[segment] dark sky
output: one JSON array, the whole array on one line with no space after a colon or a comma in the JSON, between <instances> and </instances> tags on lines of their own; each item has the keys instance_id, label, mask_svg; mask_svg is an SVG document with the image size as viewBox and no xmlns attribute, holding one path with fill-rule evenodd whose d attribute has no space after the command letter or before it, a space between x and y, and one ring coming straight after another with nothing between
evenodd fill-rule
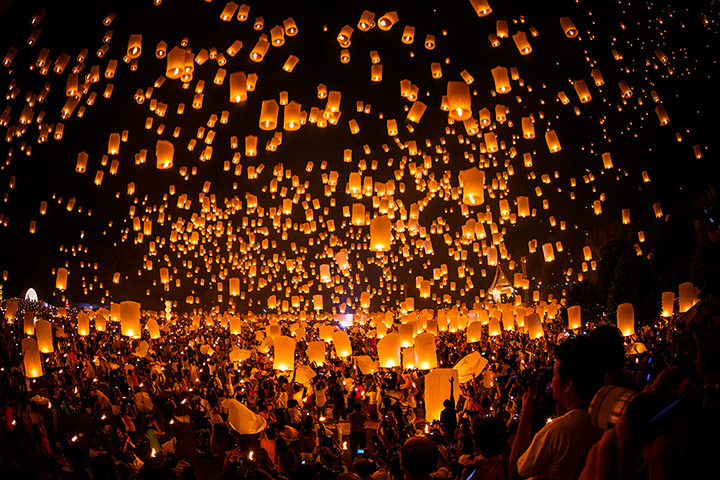
<instances>
[{"instance_id":1,"label":"dark sky","mask_svg":"<svg viewBox=\"0 0 720 480\"><path fill-rule=\"evenodd\" d=\"M219 17L227 2L165 1L155 7L151 1L85 2L16 2L0 15L0 57L13 45L18 51L9 68L0 67L0 88L8 94L0 111L8 111L0 181L2 191L0 241L4 296L17 296L33 285L48 302L106 303L133 298L148 308L161 308L165 299L176 301L179 309L228 307L228 277L240 277L244 298L234 299L238 311L261 311L272 294L280 301L301 296L303 308L312 308L312 295L323 294L326 311L345 303L356 308L362 291L373 291L372 309L392 308L410 295L420 308L458 302L471 306L492 278L495 269L473 249L489 239L460 242L462 225L490 209L510 258L501 262L512 281L509 260L527 259L532 289L541 289L543 298L578 280L584 245L596 249L613 236L638 242L638 231L646 233L643 255L652 255L655 237L672 218L689 219L692 204L706 183L716 178L718 7L709 1L680 2L490 1L494 12L480 19L469 2L252 2L248 22L222 22ZM394 201L408 212L414 202L424 205L418 221L428 234L395 231L393 248L380 257L368 250L369 226L347 226L342 207L363 202L369 219L377 215L371 196L358 200L344 192L350 172L358 172L363 159L374 182L395 181ZM214 48L222 53L237 39L244 47L221 68L258 74L257 87L242 104L229 104L228 79L220 86L212 83L219 66L213 59L198 65L186 90L179 80L168 80L150 96L168 107L162 119L150 111L150 98L139 105L133 98L139 89L146 92L165 71L166 61L155 58L155 45L163 40L171 50L186 36L193 54ZM257 127L261 103L284 91L306 111L326 108L316 89L320 82L342 93L340 121L323 129L308 123L296 132L282 131L282 106L278 120L283 139L276 152L264 151L273 134ZM472 137L460 122L450 126L440 106L449 81L460 81L463 70L472 75L472 114L488 107L494 124ZM312 212L317 231L303 234L305 192L298 195L285 236L268 215L283 204L279 190L286 186L288 199L298 193L290 178L282 178L276 194L269 190L277 165L308 185L309 206L315 198L321 207ZM99 66L100 80L90 85L70 119L60 119L68 75L83 47L89 50L80 77ZM461 213L461 198L452 198L459 172L477 165L485 158L486 202ZM261 64L248 59L259 36L292 16L300 32L268 52ZM405 120L411 102L400 96L400 80L415 84L427 109L418 125ZM523 57L509 37L493 48L488 36L497 33L497 20L507 20L509 35L525 31L534 51ZM537 216L500 223L499 199L506 198L513 213L517 196L528 196ZM397 11L399 22L388 31L359 31L357 23L364 9L374 12L376 21L387 11ZM205 144L197 130L227 110L228 124L215 124L212 159L200 161ZM174 167L163 172L155 168L156 140L171 140L175 147ZM62 74L40 74L36 59L46 47L51 67L64 51L72 58ZM509 94L495 94L491 68L518 68ZM170 239L174 226L205 220L198 243ZM130 34L142 34L142 52L134 72L123 60ZM429 279L444 264L449 274L433 282L433 299L420 299L415 277ZM349 63L341 64L337 35L345 24L353 26ZM110 134L126 131L129 138L103 166ZM64 123L63 139L37 143L42 124L54 128ZM506 148L483 155L483 133L493 131ZM370 82L370 51L377 51L383 66L382 82ZM143 222L152 219L152 234L139 243L130 211ZM564 247L551 265L544 262L540 245L550 242ZM63 266L71 272L66 293L55 291L55 270ZM32 16L44 7L37 44L28 47ZM593 100L581 104L571 82L584 79ZM551 154L543 137L546 130L556 131L563 150ZM521 118L534 116L536 139L522 139ZM322 175L338 172L337 191L325 197ZM205 213L199 197L207 181L216 203ZM258 136L258 156L245 156L244 136ZM319 264L330 264L335 278L330 285L319 282ZM333 256L344 247L349 252L351 269L342 271ZM570 16L580 35L567 39L559 21ZM261 227L258 209L247 211L246 192L257 196L264 213ZM204 81L202 109L190 107L199 81ZM88 153L87 172L74 172L79 151ZM415 42L407 46L400 39L407 24L415 28ZM240 151L241 176L223 167ZM290 53L301 59L291 74L281 69ZM32 103L32 124L19 125L24 107ZM495 105L506 105L508 122L496 122ZM170 268L171 287L161 286L159 268ZM662 126L654 109L662 104L671 122ZM113 79L102 76L111 59L119 62ZM96 55L109 29L113 34L103 58ZM447 178L446 186L431 194L427 183ZM434 254L423 254L417 240L431 240ZM431 78L430 63L441 62L443 77ZM388 136L386 120L397 120L399 135ZM596 87L590 70L600 69L605 85ZM248 167L265 166L257 179L248 179ZM604 170L601 154L612 154L613 169ZM193 201L189 209L177 208L181 193ZM435 35L436 47L429 51L423 44L427 34ZM622 99L619 81L631 87L632 97ZM507 176L506 190L498 190L492 179ZM135 155L146 148L148 161L136 166ZM621 210L631 210L631 224L622 225ZM602 199L602 215L593 215L592 203ZM33 101L46 85L50 88L43 103ZM356 119L361 131L353 136L347 124ZM356 110L358 100L371 107L367 115ZM664 217L655 219L653 204L660 203ZM353 149L352 163L343 162L343 151ZM538 253L528 253L528 241L536 239ZM101 98L109 82L113 84L112 97ZM98 169L104 173L102 185L93 184ZM234 196L243 204L239 212L231 208ZM252 28L259 16L265 20L261 31ZM111 12L116 16L108 27L101 22ZM523 166L526 152L532 155L532 167ZM421 171L414 179L409 164L415 163ZM566 106L557 99L561 91L570 99ZM98 96L91 107L85 103L93 91ZM336 230L328 233L327 220L335 221ZM47 215L39 215L42 201L47 202ZM197 174L181 177L182 166ZM119 163L116 175L110 172L113 159ZM198 143L192 152L186 148L192 138ZM417 155L405 147L415 140ZM183 115L176 113L179 102L186 105ZM655 50L668 57L664 65ZM232 149L233 135L241 146ZM200 303L187 304L188 295Z\"/></svg>"}]
</instances>

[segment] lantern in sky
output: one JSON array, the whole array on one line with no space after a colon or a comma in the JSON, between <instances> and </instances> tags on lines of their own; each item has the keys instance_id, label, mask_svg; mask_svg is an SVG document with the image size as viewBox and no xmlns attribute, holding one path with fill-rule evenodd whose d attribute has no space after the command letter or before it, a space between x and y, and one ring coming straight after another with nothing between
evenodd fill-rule
<instances>
[{"instance_id":1,"label":"lantern in sky","mask_svg":"<svg viewBox=\"0 0 720 480\"><path fill-rule=\"evenodd\" d=\"M437 358L435 336L431 333L420 333L415 338L415 346L416 368L423 370L429 370L437 367Z\"/></svg>"},{"instance_id":2,"label":"lantern in sky","mask_svg":"<svg viewBox=\"0 0 720 480\"><path fill-rule=\"evenodd\" d=\"M26 335L35 335L35 317L33 312L26 311L24 314L23 321L24 322L23 326L23 330Z\"/></svg>"},{"instance_id":3,"label":"lantern in sky","mask_svg":"<svg viewBox=\"0 0 720 480\"><path fill-rule=\"evenodd\" d=\"M275 370L288 371L294 370L294 362L296 342L293 337L280 336L274 340L274 352L273 367Z\"/></svg>"},{"instance_id":4,"label":"lantern in sky","mask_svg":"<svg viewBox=\"0 0 720 480\"><path fill-rule=\"evenodd\" d=\"M485 172L475 167L471 168L460 172L460 179L463 190L463 204L473 206L484 204L484 194Z\"/></svg>"},{"instance_id":5,"label":"lantern in sky","mask_svg":"<svg viewBox=\"0 0 720 480\"><path fill-rule=\"evenodd\" d=\"M581 327L581 307L578 305L569 307L567 310L568 320L568 328L573 330Z\"/></svg>"},{"instance_id":6,"label":"lantern in sky","mask_svg":"<svg viewBox=\"0 0 720 480\"><path fill-rule=\"evenodd\" d=\"M87 336L90 331L90 319L88 315L83 312L79 312L77 318L77 331L80 336Z\"/></svg>"},{"instance_id":7,"label":"lantern in sky","mask_svg":"<svg viewBox=\"0 0 720 480\"><path fill-rule=\"evenodd\" d=\"M139 57L142 51L142 34L134 34L129 37L127 49L127 57L131 59L135 59Z\"/></svg>"},{"instance_id":8,"label":"lantern in sky","mask_svg":"<svg viewBox=\"0 0 720 480\"><path fill-rule=\"evenodd\" d=\"M260 116L259 125L260 129L267 131L274 130L277 126L277 120L279 109L277 102L273 99L265 100L262 102Z\"/></svg>"},{"instance_id":9,"label":"lantern in sky","mask_svg":"<svg viewBox=\"0 0 720 480\"><path fill-rule=\"evenodd\" d=\"M465 82L455 81L450 81L447 85L447 98L449 113L449 119L457 121L463 121L469 119L471 115L471 100L469 88Z\"/></svg>"},{"instance_id":10,"label":"lantern in sky","mask_svg":"<svg viewBox=\"0 0 720 480\"><path fill-rule=\"evenodd\" d=\"M674 292L662 292L662 316L667 318L672 317L674 310L674 304L675 296Z\"/></svg>"},{"instance_id":11,"label":"lantern in sky","mask_svg":"<svg viewBox=\"0 0 720 480\"><path fill-rule=\"evenodd\" d=\"M399 19L397 12L392 11L386 13L379 19L377 23L379 29L383 31L389 31L392 27Z\"/></svg>"},{"instance_id":12,"label":"lantern in sky","mask_svg":"<svg viewBox=\"0 0 720 480\"><path fill-rule=\"evenodd\" d=\"M58 268L56 276L56 288L61 291L65 290L67 286L68 270L62 267Z\"/></svg>"},{"instance_id":13,"label":"lantern in sky","mask_svg":"<svg viewBox=\"0 0 720 480\"><path fill-rule=\"evenodd\" d=\"M574 38L579 34L577 29L569 17L561 17L560 20L561 26L565 34L569 38Z\"/></svg>"},{"instance_id":14,"label":"lantern in sky","mask_svg":"<svg viewBox=\"0 0 720 480\"><path fill-rule=\"evenodd\" d=\"M23 364L26 377L31 379L43 376L43 368L38 344L34 338L24 338L22 342Z\"/></svg>"},{"instance_id":15,"label":"lantern in sky","mask_svg":"<svg viewBox=\"0 0 720 480\"><path fill-rule=\"evenodd\" d=\"M159 169L168 169L173 166L174 152L174 147L173 143L167 140L163 140L159 139L156 143L156 167Z\"/></svg>"},{"instance_id":16,"label":"lantern in sky","mask_svg":"<svg viewBox=\"0 0 720 480\"><path fill-rule=\"evenodd\" d=\"M617 313L617 325L620 330L625 337L629 336L634 335L635 331L634 320L634 311L633 307L631 303L623 303L618 306Z\"/></svg>"},{"instance_id":17,"label":"lantern in sky","mask_svg":"<svg viewBox=\"0 0 720 480\"><path fill-rule=\"evenodd\" d=\"M371 220L370 225L370 249L374 251L385 251L389 250L392 239L392 234L391 230L392 226L392 220L387 216L380 216L382 217L377 217Z\"/></svg>"},{"instance_id":18,"label":"lantern in sky","mask_svg":"<svg viewBox=\"0 0 720 480\"><path fill-rule=\"evenodd\" d=\"M507 68L501 66L497 66L491 70L492 75L494 80L495 88L496 92L502 94L509 93L511 90L510 81L508 76L508 72Z\"/></svg>"},{"instance_id":19,"label":"lantern in sky","mask_svg":"<svg viewBox=\"0 0 720 480\"><path fill-rule=\"evenodd\" d=\"M544 332L542 324L540 315L535 313L525 316L524 321L525 328L528 332L530 339L535 339L540 338L544 336Z\"/></svg>"},{"instance_id":20,"label":"lantern in sky","mask_svg":"<svg viewBox=\"0 0 720 480\"><path fill-rule=\"evenodd\" d=\"M679 285L678 304L678 312L681 313L687 312L696 302L696 294L694 285L690 282L686 282Z\"/></svg>"}]
</instances>

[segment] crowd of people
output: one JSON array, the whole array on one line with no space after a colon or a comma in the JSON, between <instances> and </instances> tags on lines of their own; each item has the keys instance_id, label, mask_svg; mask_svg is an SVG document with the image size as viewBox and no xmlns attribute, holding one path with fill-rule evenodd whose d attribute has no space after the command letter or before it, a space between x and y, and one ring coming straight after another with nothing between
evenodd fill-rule
<instances>
[{"instance_id":1,"label":"crowd of people","mask_svg":"<svg viewBox=\"0 0 720 480\"><path fill-rule=\"evenodd\" d=\"M324 364L307 363L307 342L318 339L318 331L310 324L297 344L296 365L308 365L315 376L273 370L273 354L258 351L266 318L248 318L239 334L232 334L224 321L194 322L183 316L166 325L161 338L130 339L119 334L118 325L108 321L107 331L80 336L75 329L77 310L69 309L61 317L54 308L37 303L25 306L55 324L54 353L43 355L44 376L26 379L20 342L24 335L21 320L3 323L0 353L0 393L5 421L3 431L3 478L26 478L29 470L44 478L119 479L258 478L380 480L443 478L466 480L525 478L578 479L687 477L711 464L708 455L718 444L718 310L699 304L692 319L662 320L639 329L633 337L623 337L613 323L600 320L570 332L562 315L544 321L544 338L532 339L521 331L505 331L469 344L463 329L453 332L440 328L436 341L438 367L451 368L470 352L479 351L489 363L473 378L450 382L450 393L438 418L428 422L425 406L425 371L397 367L363 371L352 358L338 357L329 343ZM377 358L376 343L359 314L352 325L345 326L355 354ZM249 351L249 357L238 362L228 358L233 347ZM292 335L287 324L279 322L283 335ZM146 341L150 349L138 351L139 341Z\"/></svg>"}]
</instances>

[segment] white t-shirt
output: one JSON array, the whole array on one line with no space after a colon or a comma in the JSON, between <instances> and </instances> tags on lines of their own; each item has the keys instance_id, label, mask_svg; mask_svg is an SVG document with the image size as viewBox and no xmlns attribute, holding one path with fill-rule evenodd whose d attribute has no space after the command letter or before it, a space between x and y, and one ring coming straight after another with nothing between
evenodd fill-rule
<instances>
[{"instance_id":1,"label":"white t-shirt","mask_svg":"<svg viewBox=\"0 0 720 480\"><path fill-rule=\"evenodd\" d=\"M587 455L590 449L601 437L601 432L590 424L587 411L582 409L574 409L543 427L534 437L531 444L518 461L518 473L524 477L552 478L558 480L572 480L578 478L584 466Z\"/></svg>"}]
</instances>

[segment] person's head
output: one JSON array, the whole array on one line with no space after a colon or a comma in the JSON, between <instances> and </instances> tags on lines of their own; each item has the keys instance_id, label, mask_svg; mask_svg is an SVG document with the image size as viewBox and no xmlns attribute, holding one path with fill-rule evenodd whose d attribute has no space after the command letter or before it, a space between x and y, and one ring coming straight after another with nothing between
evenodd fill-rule
<instances>
[{"instance_id":1,"label":"person's head","mask_svg":"<svg viewBox=\"0 0 720 480\"><path fill-rule=\"evenodd\" d=\"M353 469L357 475L361 478L367 478L371 477L375 470L375 467L372 461L362 456L357 456L353 463Z\"/></svg>"},{"instance_id":2,"label":"person's head","mask_svg":"<svg viewBox=\"0 0 720 480\"><path fill-rule=\"evenodd\" d=\"M589 337L581 336L568 339L556 346L554 350L555 360L552 383L553 398L569 409L587 406L595 393L602 385L603 379L603 371L598 367L597 356Z\"/></svg>"},{"instance_id":3,"label":"person's head","mask_svg":"<svg viewBox=\"0 0 720 480\"><path fill-rule=\"evenodd\" d=\"M438 459L438 449L436 443L426 436L414 436L405 442L401 449L401 465L407 480L429 478L431 473L437 469Z\"/></svg>"},{"instance_id":4,"label":"person's head","mask_svg":"<svg viewBox=\"0 0 720 480\"><path fill-rule=\"evenodd\" d=\"M445 399L443 402L443 404L444 408L448 409L452 408L452 401L449 399Z\"/></svg>"},{"instance_id":5,"label":"person's head","mask_svg":"<svg viewBox=\"0 0 720 480\"><path fill-rule=\"evenodd\" d=\"M265 430L265 434L268 439L271 440L271 441L276 439L276 431L274 428L270 427Z\"/></svg>"},{"instance_id":6,"label":"person's head","mask_svg":"<svg viewBox=\"0 0 720 480\"><path fill-rule=\"evenodd\" d=\"M359 403L355 403L353 406L353 410L356 412L360 412L362 409L362 405Z\"/></svg>"},{"instance_id":7,"label":"person's head","mask_svg":"<svg viewBox=\"0 0 720 480\"><path fill-rule=\"evenodd\" d=\"M507 433L507 429L505 424L502 420L495 418L484 418L475 425L473 432L473 438L476 448L484 458L488 458L501 454L506 441Z\"/></svg>"},{"instance_id":8,"label":"person's head","mask_svg":"<svg viewBox=\"0 0 720 480\"><path fill-rule=\"evenodd\" d=\"M621 370L625 361L625 355L624 338L618 327L608 324L597 326L588 336L593 343L598 355L600 366L604 373L613 373Z\"/></svg>"}]
</instances>

